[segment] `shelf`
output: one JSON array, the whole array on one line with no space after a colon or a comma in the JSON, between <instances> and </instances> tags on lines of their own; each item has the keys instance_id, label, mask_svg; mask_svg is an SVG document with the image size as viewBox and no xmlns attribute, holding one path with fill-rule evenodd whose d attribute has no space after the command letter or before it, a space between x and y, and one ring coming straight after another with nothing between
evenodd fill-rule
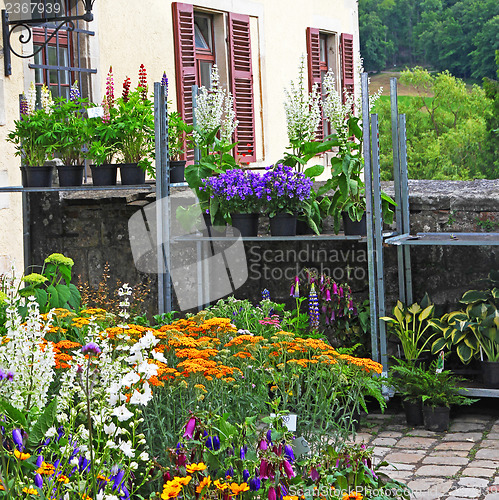
<instances>
[{"instance_id":1,"label":"shelf","mask_svg":"<svg viewBox=\"0 0 499 500\"><path fill-rule=\"evenodd\" d=\"M457 246L495 246L499 245L499 233L441 233L417 233L416 235L404 234L386 239L386 243L397 246L402 245L437 245L446 246L450 245Z\"/></svg>"},{"instance_id":2,"label":"shelf","mask_svg":"<svg viewBox=\"0 0 499 500\"><path fill-rule=\"evenodd\" d=\"M58 186L50 187L28 187L16 186L0 187L0 192L47 192L70 191L97 191L112 190L116 191L123 190L141 190L145 189L151 191L155 190L155 184L129 185L99 186L95 186L92 184L85 184L81 186L62 187Z\"/></svg>"},{"instance_id":3,"label":"shelf","mask_svg":"<svg viewBox=\"0 0 499 500\"><path fill-rule=\"evenodd\" d=\"M491 389L480 387L464 387L463 390L459 390L460 394L472 397L495 397L495 398L499 397L499 389Z\"/></svg>"}]
</instances>

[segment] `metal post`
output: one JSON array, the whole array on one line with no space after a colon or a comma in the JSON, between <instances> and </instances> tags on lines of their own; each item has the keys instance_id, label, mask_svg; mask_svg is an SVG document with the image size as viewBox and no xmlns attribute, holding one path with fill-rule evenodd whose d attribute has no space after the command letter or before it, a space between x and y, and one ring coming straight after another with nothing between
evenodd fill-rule
<instances>
[{"instance_id":1,"label":"metal post","mask_svg":"<svg viewBox=\"0 0 499 500\"><path fill-rule=\"evenodd\" d=\"M168 170L168 131L166 87L155 81L154 86L155 129L156 167L156 222L158 286L158 314L170 312L172 308L171 299L170 258L170 191Z\"/></svg>"},{"instance_id":2,"label":"metal post","mask_svg":"<svg viewBox=\"0 0 499 500\"><path fill-rule=\"evenodd\" d=\"M399 114L399 125L398 129L399 133L400 173L400 194L402 214L403 233L410 233L410 222L408 182L407 152L406 133L406 118L405 114ZM403 248L404 273L405 277L405 293L407 304L413 304L412 275L410 249L410 245L404 245Z\"/></svg>"},{"instance_id":3,"label":"metal post","mask_svg":"<svg viewBox=\"0 0 499 500\"><path fill-rule=\"evenodd\" d=\"M363 147L364 165L364 175L366 198L367 245L369 284L371 335L372 359L379 362L378 331L378 313L376 291L376 280L374 260L374 246L373 207L372 202L373 198L372 183L371 157L370 138L369 94L368 89L368 73L362 73L361 78L362 102Z\"/></svg>"},{"instance_id":4,"label":"metal post","mask_svg":"<svg viewBox=\"0 0 499 500\"><path fill-rule=\"evenodd\" d=\"M192 88L192 108L193 124L194 128L197 124L195 111L197 107L197 103L198 87L197 85L193 85ZM200 151L197 145L194 149L194 161L195 163L199 163L200 159Z\"/></svg>"},{"instance_id":5,"label":"metal post","mask_svg":"<svg viewBox=\"0 0 499 500\"><path fill-rule=\"evenodd\" d=\"M388 369L386 334L386 327L384 321L380 320L379 318L385 315L385 293L384 280L383 257L383 241L382 236L383 222L382 218L380 174L379 151L379 139L378 114L371 114L371 134L373 193L374 221L374 235L376 282L378 307L378 325L379 333L380 356L384 371Z\"/></svg>"},{"instance_id":6,"label":"metal post","mask_svg":"<svg viewBox=\"0 0 499 500\"><path fill-rule=\"evenodd\" d=\"M403 210L401 196L400 162L399 139L398 107L397 94L397 80L395 77L390 79L391 122L392 138L393 162L394 187L395 195L395 201L397 205L395 210L396 224L396 229L398 234L404 234L403 219ZM397 250L398 275L399 285L399 297L402 303L406 303L407 299L405 291L404 256L402 248L398 247Z\"/></svg>"}]
</instances>

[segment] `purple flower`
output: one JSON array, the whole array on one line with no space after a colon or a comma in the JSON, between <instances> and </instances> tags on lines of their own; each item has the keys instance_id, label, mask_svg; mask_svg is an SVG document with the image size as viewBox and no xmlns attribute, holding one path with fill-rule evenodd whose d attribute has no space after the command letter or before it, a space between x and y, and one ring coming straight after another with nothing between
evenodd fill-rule
<instances>
[{"instance_id":1,"label":"purple flower","mask_svg":"<svg viewBox=\"0 0 499 500\"><path fill-rule=\"evenodd\" d=\"M269 489L268 494L268 500L276 500L276 491L274 487L272 485Z\"/></svg>"},{"instance_id":2,"label":"purple flower","mask_svg":"<svg viewBox=\"0 0 499 500\"><path fill-rule=\"evenodd\" d=\"M116 474L116 475L110 477L113 481L113 485L112 490L113 492L120 487L124 477L124 472L121 468Z\"/></svg>"},{"instance_id":3,"label":"purple flower","mask_svg":"<svg viewBox=\"0 0 499 500\"><path fill-rule=\"evenodd\" d=\"M244 447L241 447L240 450L240 456L241 460L244 460L245 458L245 451Z\"/></svg>"},{"instance_id":4,"label":"purple flower","mask_svg":"<svg viewBox=\"0 0 499 500\"><path fill-rule=\"evenodd\" d=\"M35 485L36 487L41 488L43 487L43 480L40 474L38 473L36 473L35 476L35 481L34 479Z\"/></svg>"},{"instance_id":5,"label":"purple flower","mask_svg":"<svg viewBox=\"0 0 499 500\"><path fill-rule=\"evenodd\" d=\"M288 444L286 444L284 450L285 455L291 463L295 460L294 452L293 451L292 447Z\"/></svg>"},{"instance_id":6,"label":"purple flower","mask_svg":"<svg viewBox=\"0 0 499 500\"><path fill-rule=\"evenodd\" d=\"M192 416L187 423L183 437L187 437L187 438L191 439L193 438L193 434L196 424L196 419Z\"/></svg>"},{"instance_id":7,"label":"purple flower","mask_svg":"<svg viewBox=\"0 0 499 500\"><path fill-rule=\"evenodd\" d=\"M259 471L259 475L260 479L268 479L269 475L269 469L268 464L266 460L262 460L260 464Z\"/></svg>"},{"instance_id":8,"label":"purple flower","mask_svg":"<svg viewBox=\"0 0 499 500\"><path fill-rule=\"evenodd\" d=\"M258 448L263 451L267 450L268 446L267 441L263 439L262 439L259 444Z\"/></svg>"},{"instance_id":9,"label":"purple flower","mask_svg":"<svg viewBox=\"0 0 499 500\"><path fill-rule=\"evenodd\" d=\"M272 443L272 431L270 428L267 432L266 437L268 442Z\"/></svg>"},{"instance_id":10,"label":"purple flower","mask_svg":"<svg viewBox=\"0 0 499 500\"><path fill-rule=\"evenodd\" d=\"M314 284L312 283L309 298L309 312L310 326L312 330L317 330L319 327L319 303L317 295Z\"/></svg>"},{"instance_id":11,"label":"purple flower","mask_svg":"<svg viewBox=\"0 0 499 500\"><path fill-rule=\"evenodd\" d=\"M318 480L320 476L318 470L316 468L312 468L310 472L310 477L314 482Z\"/></svg>"},{"instance_id":12,"label":"purple flower","mask_svg":"<svg viewBox=\"0 0 499 500\"><path fill-rule=\"evenodd\" d=\"M250 476L250 474L248 470L246 469L244 469L242 474L244 482L248 482L248 480Z\"/></svg>"},{"instance_id":13,"label":"purple flower","mask_svg":"<svg viewBox=\"0 0 499 500\"><path fill-rule=\"evenodd\" d=\"M262 300L270 300L270 295L269 290L265 288L265 289L262 290Z\"/></svg>"},{"instance_id":14,"label":"purple flower","mask_svg":"<svg viewBox=\"0 0 499 500\"><path fill-rule=\"evenodd\" d=\"M94 355L96 356L101 353L101 350L97 344L93 342L91 342L82 347L82 352L85 356L85 354Z\"/></svg>"},{"instance_id":15,"label":"purple flower","mask_svg":"<svg viewBox=\"0 0 499 500\"><path fill-rule=\"evenodd\" d=\"M254 477L249 481L249 485L250 491L257 491L260 489L261 485L261 481L259 477Z\"/></svg>"},{"instance_id":16,"label":"purple flower","mask_svg":"<svg viewBox=\"0 0 499 500\"><path fill-rule=\"evenodd\" d=\"M290 478L297 476L293 469L292 466L288 460L285 460L282 464L284 471L284 473Z\"/></svg>"},{"instance_id":17,"label":"purple flower","mask_svg":"<svg viewBox=\"0 0 499 500\"><path fill-rule=\"evenodd\" d=\"M232 466L230 466L227 470L225 474L225 477L229 477L233 478L234 476L234 470Z\"/></svg>"},{"instance_id":18,"label":"purple flower","mask_svg":"<svg viewBox=\"0 0 499 500\"><path fill-rule=\"evenodd\" d=\"M23 440L22 433L20 429L13 429L12 434L13 440L14 442L17 446L20 452L23 448Z\"/></svg>"}]
</instances>

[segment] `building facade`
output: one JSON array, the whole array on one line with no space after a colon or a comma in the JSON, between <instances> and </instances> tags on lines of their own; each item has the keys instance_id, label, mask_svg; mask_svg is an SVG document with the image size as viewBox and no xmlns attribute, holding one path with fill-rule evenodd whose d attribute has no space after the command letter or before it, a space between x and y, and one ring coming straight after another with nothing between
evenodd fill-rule
<instances>
[{"instance_id":1,"label":"building facade","mask_svg":"<svg viewBox=\"0 0 499 500\"><path fill-rule=\"evenodd\" d=\"M318 84L329 67L333 69L339 90L360 91L356 74L359 65L358 9L356 0L194 0L180 3L162 0L148 0L144 2L125 2L117 0L96 0L93 7L94 21L78 21L72 31L52 25L35 27L28 43L21 45L19 35L27 30L17 29L10 40L13 50L23 55L36 54L24 59L12 54L9 69L5 64L0 67L0 186L20 185L20 163L6 137L19 115L19 94L26 92L33 81L37 89L46 83L54 95L68 96L71 85L77 80L82 94L95 103L100 103L105 92L106 76L112 65L116 92L120 95L122 82L130 76L133 87L138 83L138 67L143 63L147 71L150 92L154 81L160 81L164 71L169 79L169 101L182 115L187 122L192 122L192 85L210 85L210 69L217 64L222 85L232 92L238 125L235 135L236 153L253 167L265 167L281 158L288 144L284 108L284 89L297 77L301 57L305 56L309 85ZM22 216L21 195L17 193L0 193L0 274L15 266L22 273ZM83 4L74 0L39 0L60 13L83 14ZM12 2L0 0L0 5L15 18L14 8L28 1ZM1 52L5 61L6 53L4 40ZM192 160L192 152L187 152L187 159Z\"/></svg>"}]
</instances>

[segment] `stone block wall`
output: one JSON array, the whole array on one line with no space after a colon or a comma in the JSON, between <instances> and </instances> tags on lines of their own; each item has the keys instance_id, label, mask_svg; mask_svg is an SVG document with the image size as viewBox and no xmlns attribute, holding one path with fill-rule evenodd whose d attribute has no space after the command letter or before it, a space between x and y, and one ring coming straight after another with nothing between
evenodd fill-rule
<instances>
[{"instance_id":1,"label":"stone block wall","mask_svg":"<svg viewBox=\"0 0 499 500\"><path fill-rule=\"evenodd\" d=\"M150 280L151 292L146 300L148 313L155 313L157 299L155 274L146 275L137 271L132 258L128 230L128 219L140 208L155 200L154 194L146 189L139 191L98 191L30 193L30 219L31 263L40 266L45 257L52 252L60 252L75 259L74 275L96 288L102 278L105 263L109 263L110 283L127 282L133 285ZM236 296L259 300L262 288L268 288L273 299L279 301L289 300L289 285L295 274L305 267L311 267L327 272L340 282L349 281L358 298L362 299L368 297L367 251L364 243L287 241L279 242L245 243L249 280L236 292ZM499 181L448 182L444 181L410 181L411 232L473 232L489 230L499 231ZM471 288L480 288L488 272L498 267L498 247L464 247L418 246L411 249L415 299L420 300L426 291L442 311L454 306L465 291ZM385 245L385 280L389 309L398 298L396 248ZM184 189L172 193L173 212L178 201L189 197ZM394 186L387 182L384 189L392 195ZM262 231L268 224L263 217L261 223Z\"/></svg>"}]
</instances>

